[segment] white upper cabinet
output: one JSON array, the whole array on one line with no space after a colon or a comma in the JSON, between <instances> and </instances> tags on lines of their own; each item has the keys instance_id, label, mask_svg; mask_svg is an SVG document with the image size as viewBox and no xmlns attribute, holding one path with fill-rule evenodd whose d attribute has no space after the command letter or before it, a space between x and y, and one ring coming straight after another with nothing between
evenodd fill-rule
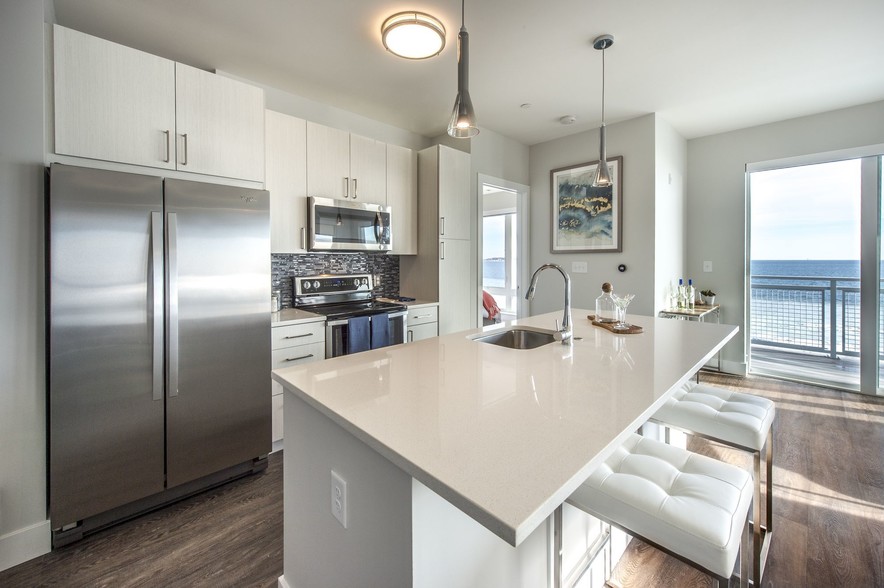
<instances>
[{"instance_id":1,"label":"white upper cabinet","mask_svg":"<svg viewBox=\"0 0 884 588\"><path fill-rule=\"evenodd\" d=\"M306 120L268 110L265 114L265 143L266 147L265 186L270 194L271 251L275 253L293 253L306 251L307 207L307 157Z\"/></svg>"},{"instance_id":2,"label":"white upper cabinet","mask_svg":"<svg viewBox=\"0 0 884 588\"><path fill-rule=\"evenodd\" d=\"M383 204L387 203L387 175L386 160L387 154L386 143L354 134L350 134L350 171L352 186L350 197L355 200Z\"/></svg>"},{"instance_id":3,"label":"white upper cabinet","mask_svg":"<svg viewBox=\"0 0 884 588\"><path fill-rule=\"evenodd\" d=\"M257 181L264 181L263 93L261 89L56 25L54 33L55 152L59 154Z\"/></svg>"},{"instance_id":4,"label":"white upper cabinet","mask_svg":"<svg viewBox=\"0 0 884 588\"><path fill-rule=\"evenodd\" d=\"M386 204L386 148L385 143L308 121L307 129L308 158L307 163L308 175L307 179L309 195L361 201L382 204Z\"/></svg>"},{"instance_id":5,"label":"white upper cabinet","mask_svg":"<svg viewBox=\"0 0 884 588\"><path fill-rule=\"evenodd\" d=\"M55 25L54 31L55 141L55 153L169 169L175 169L175 62Z\"/></svg>"},{"instance_id":6,"label":"white upper cabinet","mask_svg":"<svg viewBox=\"0 0 884 588\"><path fill-rule=\"evenodd\" d=\"M415 152L410 148L387 144L386 149L387 191L387 205L391 207L392 213L391 227L393 239L391 254L412 255L417 254L417 231L418 225L417 212L416 165L417 157Z\"/></svg>"},{"instance_id":7,"label":"white upper cabinet","mask_svg":"<svg viewBox=\"0 0 884 588\"><path fill-rule=\"evenodd\" d=\"M438 183L439 237L445 239L470 239L470 154L440 145L438 151Z\"/></svg>"},{"instance_id":8,"label":"white upper cabinet","mask_svg":"<svg viewBox=\"0 0 884 588\"><path fill-rule=\"evenodd\" d=\"M178 136L178 170L259 181L264 180L264 106L263 91L259 88L182 64L176 64L176 125Z\"/></svg>"},{"instance_id":9,"label":"white upper cabinet","mask_svg":"<svg viewBox=\"0 0 884 588\"><path fill-rule=\"evenodd\" d=\"M306 125L307 131L307 143L309 147L307 157L307 167L308 171L307 182L308 195L315 196L339 198L349 197L350 183L350 141L348 132L307 121Z\"/></svg>"}]
</instances>

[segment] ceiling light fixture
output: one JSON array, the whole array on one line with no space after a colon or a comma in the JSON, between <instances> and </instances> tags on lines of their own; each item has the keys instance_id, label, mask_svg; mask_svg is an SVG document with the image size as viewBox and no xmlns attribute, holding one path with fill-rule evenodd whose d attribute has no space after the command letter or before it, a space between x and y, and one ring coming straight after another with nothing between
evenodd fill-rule
<instances>
[{"instance_id":1,"label":"ceiling light fixture","mask_svg":"<svg viewBox=\"0 0 884 588\"><path fill-rule=\"evenodd\" d=\"M605 50L613 45L614 40L613 36L609 34L605 34L594 39L593 44L594 49L602 51L602 95L601 110L602 120L599 132L600 136L599 157L599 162L591 185L594 187L607 187L612 185L610 170L606 158L606 136L605 113Z\"/></svg>"},{"instance_id":2,"label":"ceiling light fixture","mask_svg":"<svg viewBox=\"0 0 884 588\"><path fill-rule=\"evenodd\" d=\"M469 38L465 25L465 13L464 0L462 0L462 24L458 37L458 91L447 132L451 136L455 138L468 138L476 135L480 132L477 126L475 114L468 89Z\"/></svg>"},{"instance_id":3,"label":"ceiling light fixture","mask_svg":"<svg viewBox=\"0 0 884 588\"><path fill-rule=\"evenodd\" d=\"M429 58L439 54L443 50L445 43L445 30L441 21L426 13L414 11L408 11L395 14L386 19L381 27L382 41L386 49L392 53L403 58L417 60Z\"/></svg>"}]
</instances>

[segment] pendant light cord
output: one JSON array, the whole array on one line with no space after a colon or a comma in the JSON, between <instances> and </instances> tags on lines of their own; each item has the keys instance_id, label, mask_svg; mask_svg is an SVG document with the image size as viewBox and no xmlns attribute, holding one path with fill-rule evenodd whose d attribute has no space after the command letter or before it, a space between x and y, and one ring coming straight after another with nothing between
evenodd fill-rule
<instances>
[{"instance_id":1,"label":"pendant light cord","mask_svg":"<svg viewBox=\"0 0 884 588\"><path fill-rule=\"evenodd\" d=\"M602 124L605 125L605 63L605 50L603 47L602 52L603 65L602 88Z\"/></svg>"}]
</instances>

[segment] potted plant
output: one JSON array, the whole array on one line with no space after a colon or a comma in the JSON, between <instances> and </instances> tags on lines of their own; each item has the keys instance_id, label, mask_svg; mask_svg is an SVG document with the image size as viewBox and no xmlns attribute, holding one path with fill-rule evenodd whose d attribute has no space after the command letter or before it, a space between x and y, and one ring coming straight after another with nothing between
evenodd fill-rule
<instances>
[{"instance_id":1,"label":"potted plant","mask_svg":"<svg viewBox=\"0 0 884 588\"><path fill-rule=\"evenodd\" d=\"M700 291L701 297L701 301L705 304L711 306L715 304L715 299L716 293L710 289L705 289Z\"/></svg>"}]
</instances>

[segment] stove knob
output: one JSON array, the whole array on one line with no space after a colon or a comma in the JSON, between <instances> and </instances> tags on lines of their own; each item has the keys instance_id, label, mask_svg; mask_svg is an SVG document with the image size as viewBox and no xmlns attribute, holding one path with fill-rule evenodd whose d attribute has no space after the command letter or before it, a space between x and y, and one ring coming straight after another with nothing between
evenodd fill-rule
<instances>
[{"instance_id":1,"label":"stove knob","mask_svg":"<svg viewBox=\"0 0 884 588\"><path fill-rule=\"evenodd\" d=\"M317 289L321 288L320 287L320 283L318 280L313 282L313 287Z\"/></svg>"},{"instance_id":2,"label":"stove knob","mask_svg":"<svg viewBox=\"0 0 884 588\"><path fill-rule=\"evenodd\" d=\"M362 284L367 286L368 284L368 278L362 278Z\"/></svg>"},{"instance_id":3,"label":"stove knob","mask_svg":"<svg viewBox=\"0 0 884 588\"><path fill-rule=\"evenodd\" d=\"M354 280L354 284L357 288L360 284L360 280L361 279L357 278L355 279Z\"/></svg>"},{"instance_id":4,"label":"stove knob","mask_svg":"<svg viewBox=\"0 0 884 588\"><path fill-rule=\"evenodd\" d=\"M309 290L311 287L311 283L308 281L304 281L302 282L302 286L305 290Z\"/></svg>"}]
</instances>

